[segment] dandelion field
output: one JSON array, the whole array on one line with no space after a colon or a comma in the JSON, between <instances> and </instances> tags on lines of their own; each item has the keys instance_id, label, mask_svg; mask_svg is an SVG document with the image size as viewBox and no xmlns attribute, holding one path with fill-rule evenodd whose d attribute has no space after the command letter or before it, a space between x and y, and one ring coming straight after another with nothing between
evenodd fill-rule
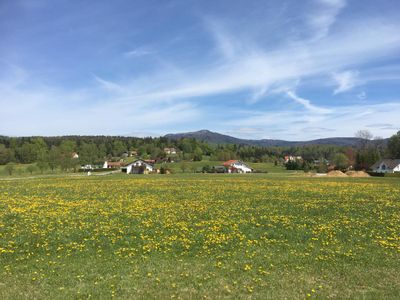
<instances>
[{"instance_id":1,"label":"dandelion field","mask_svg":"<svg viewBox=\"0 0 400 300\"><path fill-rule=\"evenodd\" d=\"M120 298L159 299L172 298L183 299L254 298L258 299L279 298L297 299L312 298L400 299L400 180L392 178L312 178L260 175L199 174L195 175L145 176L104 176L10 180L0 180L0 299L38 298L57 299Z\"/></svg>"}]
</instances>

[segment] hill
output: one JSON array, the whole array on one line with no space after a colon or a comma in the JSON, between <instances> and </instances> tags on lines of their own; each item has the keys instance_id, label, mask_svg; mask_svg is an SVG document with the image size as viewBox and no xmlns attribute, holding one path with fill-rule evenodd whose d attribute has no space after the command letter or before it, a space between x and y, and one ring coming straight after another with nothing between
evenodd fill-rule
<instances>
[{"instance_id":1,"label":"hill","mask_svg":"<svg viewBox=\"0 0 400 300\"><path fill-rule=\"evenodd\" d=\"M307 141L288 141L276 139L263 139L259 140L243 139L237 138L203 129L198 131L193 132L170 134L165 135L164 137L169 139L176 140L183 138L193 138L197 140L203 141L214 144L235 144L250 145L267 147L278 146L293 146L316 145L326 145L349 146L355 146L360 140L359 138L351 137L340 137L326 138Z\"/></svg>"}]
</instances>

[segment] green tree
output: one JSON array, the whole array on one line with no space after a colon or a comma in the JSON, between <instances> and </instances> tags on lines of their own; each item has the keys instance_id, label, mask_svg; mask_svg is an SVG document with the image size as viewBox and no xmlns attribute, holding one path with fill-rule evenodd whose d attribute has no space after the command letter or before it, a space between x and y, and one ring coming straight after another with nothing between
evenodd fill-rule
<instances>
[{"instance_id":1,"label":"green tree","mask_svg":"<svg viewBox=\"0 0 400 300\"><path fill-rule=\"evenodd\" d=\"M12 174L15 170L15 163L11 162L7 163L5 167L5 171L10 175L12 175Z\"/></svg>"},{"instance_id":2,"label":"green tree","mask_svg":"<svg viewBox=\"0 0 400 300\"><path fill-rule=\"evenodd\" d=\"M21 163L31 163L35 161L37 157L36 149L34 145L32 143L24 142L21 147L17 148L17 154L18 158Z\"/></svg>"},{"instance_id":3,"label":"green tree","mask_svg":"<svg viewBox=\"0 0 400 300\"><path fill-rule=\"evenodd\" d=\"M61 155L59 149L55 146L53 146L50 150L48 154L47 160L47 164L48 164L52 172L60 165L61 157Z\"/></svg>"},{"instance_id":4,"label":"green tree","mask_svg":"<svg viewBox=\"0 0 400 300\"><path fill-rule=\"evenodd\" d=\"M10 150L6 148L4 144L0 144L0 165L3 165L11 161L11 154Z\"/></svg>"},{"instance_id":5,"label":"green tree","mask_svg":"<svg viewBox=\"0 0 400 300\"><path fill-rule=\"evenodd\" d=\"M346 155L342 153L337 153L333 156L332 161L332 162L335 166L335 168L340 170L345 169L348 167L348 159Z\"/></svg>"},{"instance_id":6,"label":"green tree","mask_svg":"<svg viewBox=\"0 0 400 300\"><path fill-rule=\"evenodd\" d=\"M193 160L196 161L201 161L202 159L203 153L202 149L198 146L197 146L194 151L193 156Z\"/></svg>"},{"instance_id":7,"label":"green tree","mask_svg":"<svg viewBox=\"0 0 400 300\"><path fill-rule=\"evenodd\" d=\"M205 173L210 173L211 171L211 167L208 165L204 165L202 168L202 172Z\"/></svg>"},{"instance_id":8,"label":"green tree","mask_svg":"<svg viewBox=\"0 0 400 300\"><path fill-rule=\"evenodd\" d=\"M81 164L92 164L95 162L99 160L99 152L96 144L92 143L88 143L82 142L79 148L79 160Z\"/></svg>"},{"instance_id":9,"label":"green tree","mask_svg":"<svg viewBox=\"0 0 400 300\"><path fill-rule=\"evenodd\" d=\"M77 145L76 146L76 141L72 140L63 140L60 145L59 148L60 152L63 154L69 155L72 156L72 153L76 151Z\"/></svg>"},{"instance_id":10,"label":"green tree","mask_svg":"<svg viewBox=\"0 0 400 300\"><path fill-rule=\"evenodd\" d=\"M46 160L42 160L37 162L37 166L41 173L42 175L44 171L49 168L49 166L48 162L44 161Z\"/></svg>"},{"instance_id":11,"label":"green tree","mask_svg":"<svg viewBox=\"0 0 400 300\"><path fill-rule=\"evenodd\" d=\"M34 165L32 164L28 166L26 167L28 168L26 168L28 172L32 175L34 171L35 172L37 169L38 168Z\"/></svg>"},{"instance_id":12,"label":"green tree","mask_svg":"<svg viewBox=\"0 0 400 300\"><path fill-rule=\"evenodd\" d=\"M325 158L321 158L320 157L319 162L315 167L317 172L320 173L326 173L328 168L327 169L327 164L325 160Z\"/></svg>"},{"instance_id":13,"label":"green tree","mask_svg":"<svg viewBox=\"0 0 400 300\"><path fill-rule=\"evenodd\" d=\"M120 140L115 140L112 145L112 155L115 156L121 156L122 154L123 153L127 151L127 148L125 144Z\"/></svg>"},{"instance_id":14,"label":"green tree","mask_svg":"<svg viewBox=\"0 0 400 300\"><path fill-rule=\"evenodd\" d=\"M180 168L183 173L185 173L188 168L188 166L186 162L184 161L183 160L180 164Z\"/></svg>"},{"instance_id":15,"label":"green tree","mask_svg":"<svg viewBox=\"0 0 400 300\"><path fill-rule=\"evenodd\" d=\"M398 131L397 134L394 135L389 139L387 147L388 153L388 155L392 158L400 158L400 131Z\"/></svg>"}]
</instances>

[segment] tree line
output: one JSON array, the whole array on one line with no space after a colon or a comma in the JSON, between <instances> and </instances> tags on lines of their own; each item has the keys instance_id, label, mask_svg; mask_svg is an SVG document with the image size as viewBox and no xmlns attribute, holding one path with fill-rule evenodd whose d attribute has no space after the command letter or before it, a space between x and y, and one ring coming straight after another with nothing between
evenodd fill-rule
<instances>
[{"instance_id":1,"label":"tree line","mask_svg":"<svg viewBox=\"0 0 400 300\"><path fill-rule=\"evenodd\" d=\"M166 159L168 155L163 148L176 148L175 160L192 161L201 161L206 155L210 161L224 161L232 159L239 159L250 162L265 162L282 163L284 155L294 155L303 157L302 164L289 166L293 168L308 169L315 160L322 161L329 160L340 166L351 165L358 169L367 169L380 158L400 158L400 131L389 139L387 143L380 139L374 139L368 131L360 131L356 134L360 139L359 144L354 147L349 147L330 145L312 145L289 147L267 147L231 144L211 144L191 138L184 138L177 140L171 140L164 137L152 138L153 137L144 138L117 136L72 136L50 137L14 137L0 136L0 164L16 163L27 164L35 163L42 172L46 169L76 170L80 165L89 164L101 164L106 160L117 159L133 150L140 158L161 160ZM79 155L79 160L73 157L74 152Z\"/></svg>"}]
</instances>

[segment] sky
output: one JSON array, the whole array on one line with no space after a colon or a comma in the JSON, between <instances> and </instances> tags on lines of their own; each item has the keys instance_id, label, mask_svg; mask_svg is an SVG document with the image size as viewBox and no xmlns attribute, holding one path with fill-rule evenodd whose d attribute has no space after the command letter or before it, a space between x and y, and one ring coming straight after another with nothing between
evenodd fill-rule
<instances>
[{"instance_id":1,"label":"sky","mask_svg":"<svg viewBox=\"0 0 400 300\"><path fill-rule=\"evenodd\" d=\"M0 135L19 136L44 135L112 135L153 136L206 129L241 138L256 139L268 138L291 140L306 140L329 137L353 136L357 130L369 130L374 136L389 137L400 129L400 1L396 0L285 0L220 1L214 0L116 0L112 1L32 0L0 0Z\"/></svg>"}]
</instances>

